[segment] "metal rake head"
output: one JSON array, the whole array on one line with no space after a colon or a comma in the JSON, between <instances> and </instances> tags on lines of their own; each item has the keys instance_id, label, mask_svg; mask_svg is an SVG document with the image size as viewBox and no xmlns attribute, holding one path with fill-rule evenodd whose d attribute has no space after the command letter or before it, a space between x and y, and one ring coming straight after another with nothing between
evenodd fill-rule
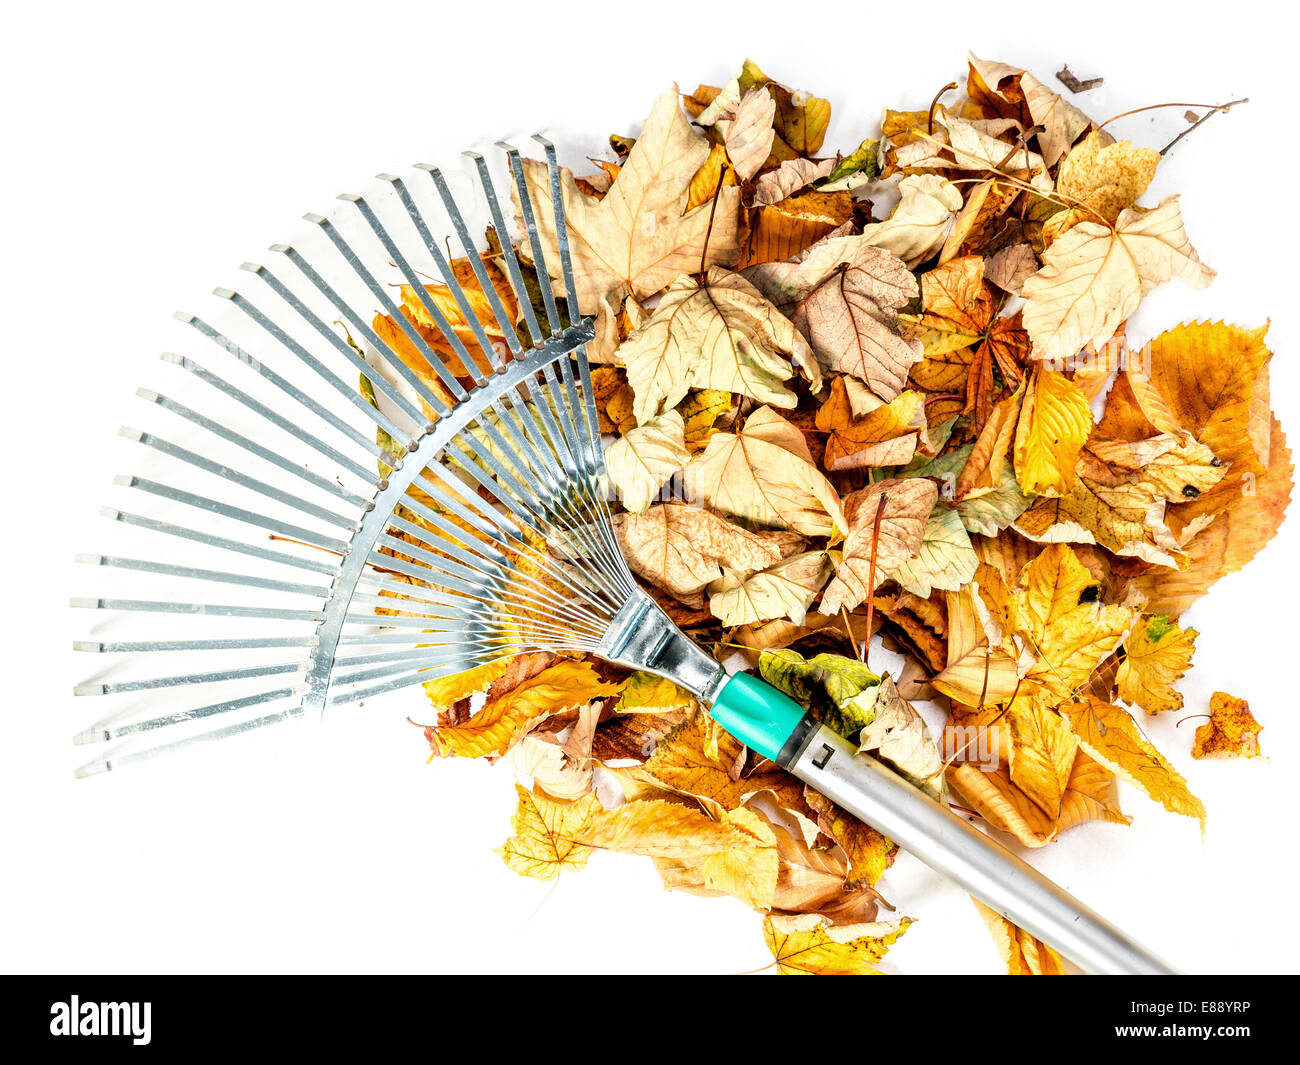
<instances>
[{"instance_id":1,"label":"metal rake head","mask_svg":"<svg viewBox=\"0 0 1300 1065\"><path fill-rule=\"evenodd\" d=\"M112 612L80 650L131 657L76 692L107 697L148 691L148 698L76 736L81 744L130 738L134 749L101 757L77 772L84 776L486 664L532 648L590 651L619 659L650 606L622 560L605 500L603 458L584 345L593 329L579 317L555 149L539 137L545 152L551 199L530 199L519 152L503 144L515 193L520 248L516 251L485 159L469 152L493 232L493 252L482 253L442 171L422 165L409 180L384 174L375 194L339 197L349 205L332 218L307 215L319 233L311 249L275 244L276 266L244 264L257 279L249 291L216 290L224 305L213 318L177 315L207 341L202 354L162 356L177 369L176 392L139 391L167 419L159 431L122 430L145 448L141 474L118 478L140 503L110 511L133 553L79 556L109 579L126 570L128 594L74 600L74 605ZM118 678L141 660L184 664L149 668L145 679ZM458 257L434 238L448 224L462 248Z\"/></svg>"}]
</instances>

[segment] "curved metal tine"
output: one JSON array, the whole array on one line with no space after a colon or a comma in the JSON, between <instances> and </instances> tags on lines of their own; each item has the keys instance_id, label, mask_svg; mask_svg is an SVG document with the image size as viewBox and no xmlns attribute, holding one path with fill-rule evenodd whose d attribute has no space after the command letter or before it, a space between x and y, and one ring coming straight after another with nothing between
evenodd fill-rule
<instances>
[{"instance_id":1,"label":"curved metal tine","mask_svg":"<svg viewBox=\"0 0 1300 1065\"><path fill-rule=\"evenodd\" d=\"M518 149L504 142L497 142L497 147L505 151L514 180L522 217L532 252L532 258L552 335L557 335L563 330L551 285L537 222L527 184L526 177Z\"/></svg>"},{"instance_id":2,"label":"curved metal tine","mask_svg":"<svg viewBox=\"0 0 1300 1065\"><path fill-rule=\"evenodd\" d=\"M304 218L321 229L351 269L376 299L385 313L391 317L455 399L462 400L469 394L409 321L402 314L383 286L363 264L361 259L329 219L315 214L307 214ZM396 361L393 367L440 416L448 409L443 402L388 345L379 342L372 332L348 302L341 300L317 272L295 251L286 252L325 296L331 300L380 351L390 351Z\"/></svg>"},{"instance_id":3,"label":"curved metal tine","mask_svg":"<svg viewBox=\"0 0 1300 1065\"><path fill-rule=\"evenodd\" d=\"M502 255L534 346L540 345L545 340L545 334L538 322L528 296L526 285L514 252L509 227L504 217L486 161L480 153L468 152L462 153L473 161L483 188L502 251Z\"/></svg>"},{"instance_id":4,"label":"curved metal tine","mask_svg":"<svg viewBox=\"0 0 1300 1065\"><path fill-rule=\"evenodd\" d=\"M345 338L340 336L314 312L270 269L260 264L244 263L241 268L256 275L320 336L326 340L354 370L366 377L418 427L427 421L423 411L363 358ZM397 364L397 357L348 306L339 305L338 310L363 332L363 336L372 342L385 363ZM285 254L296 266L298 253L289 246L276 244L268 250ZM410 433L404 430L395 430L390 421L384 430L396 438L409 437ZM277 339L287 346L288 333L272 321ZM291 350L301 358L300 346L295 343Z\"/></svg>"},{"instance_id":5,"label":"curved metal tine","mask_svg":"<svg viewBox=\"0 0 1300 1065\"><path fill-rule=\"evenodd\" d=\"M469 328L473 331L478 345L488 359L493 373L500 371L504 365L494 346L482 328L482 324L457 279L454 270L433 236L421 212L402 179L394 175L380 174L377 179L388 181L396 192L426 249L456 301ZM430 312L436 310L416 282L412 282L423 303Z\"/></svg>"},{"instance_id":6,"label":"curved metal tine","mask_svg":"<svg viewBox=\"0 0 1300 1065\"><path fill-rule=\"evenodd\" d=\"M332 577L336 571L336 567L326 562L303 558L266 548L153 519L105 507L101 509L101 514L110 519L166 535L171 535L220 549L310 571Z\"/></svg>"},{"instance_id":7,"label":"curved metal tine","mask_svg":"<svg viewBox=\"0 0 1300 1065\"><path fill-rule=\"evenodd\" d=\"M323 614L317 611L218 604L76 597L70 600L71 607L78 608L172 614L207 615L225 617L238 617L277 621L299 621L317 624L323 620Z\"/></svg>"},{"instance_id":8,"label":"curved metal tine","mask_svg":"<svg viewBox=\"0 0 1300 1065\"><path fill-rule=\"evenodd\" d=\"M112 741L132 735L187 723L208 717L240 710L296 695L299 691L294 688L282 688L237 699L225 701L189 710L180 711L142 721L112 727L97 725L82 731L73 737L74 744L81 745Z\"/></svg>"},{"instance_id":9,"label":"curved metal tine","mask_svg":"<svg viewBox=\"0 0 1300 1065\"><path fill-rule=\"evenodd\" d=\"M146 479L130 475L114 478L114 483L133 488L255 526L341 555L346 553L348 546L346 541L322 535L312 530L288 524L255 512L236 507L202 496Z\"/></svg>"},{"instance_id":10,"label":"curved metal tine","mask_svg":"<svg viewBox=\"0 0 1300 1065\"><path fill-rule=\"evenodd\" d=\"M76 771L77 778L118 769L182 750L197 744L216 741L242 734L260 728L302 718L305 713L301 705L295 705L277 713L250 721L242 722L140 751L100 759L83 766Z\"/></svg>"},{"instance_id":11,"label":"curved metal tine","mask_svg":"<svg viewBox=\"0 0 1300 1065\"><path fill-rule=\"evenodd\" d=\"M337 463L373 490L379 476L373 469L369 470L358 461L333 447L231 384L188 357L164 351L160 357L165 361L177 366L231 398L293 438L309 447L316 453ZM333 486L337 492L340 487L334 482L304 469L301 475L314 481ZM361 500L356 505L364 505L365 497L348 492L347 501ZM168 409L176 409L178 403Z\"/></svg>"},{"instance_id":12,"label":"curved metal tine","mask_svg":"<svg viewBox=\"0 0 1300 1065\"><path fill-rule=\"evenodd\" d=\"M345 398L371 421L397 441L413 441L413 432L397 425L376 406L370 403L356 386L349 385L323 364L273 319L266 315L245 297L230 290L218 289L215 294L229 299L270 335L279 344L294 355L337 393ZM269 270L256 264L243 264L242 268L257 275L297 311L297 299ZM395 390L382 389L417 427L426 422L418 406ZM348 348L345 357L355 366L364 366L367 376L377 376L373 369ZM319 324L319 319L303 306L300 313ZM333 336L332 331L324 327L325 334Z\"/></svg>"},{"instance_id":13,"label":"curved metal tine","mask_svg":"<svg viewBox=\"0 0 1300 1065\"><path fill-rule=\"evenodd\" d=\"M434 183L440 198L491 309L512 353L517 354L523 350L515 331L513 321L505 308L477 249L476 242L470 234L463 216L439 168L426 164L416 164L416 168L427 172ZM503 244L509 240L508 231L498 233ZM520 303L527 306L526 291L522 291ZM539 333L533 333L534 337L540 338Z\"/></svg>"},{"instance_id":14,"label":"curved metal tine","mask_svg":"<svg viewBox=\"0 0 1300 1065\"><path fill-rule=\"evenodd\" d=\"M319 643L314 636L303 637L263 637L228 639L157 640L125 641L74 641L73 647L75 651L101 653L140 653L182 651L186 652L211 650L218 651L283 648L313 648Z\"/></svg>"},{"instance_id":15,"label":"curved metal tine","mask_svg":"<svg viewBox=\"0 0 1300 1065\"><path fill-rule=\"evenodd\" d=\"M563 187L554 143L538 133L532 139L544 148L550 182L560 264L566 292L566 304L570 325L577 325L581 319L578 303L577 289L572 268L568 232L563 200Z\"/></svg>"},{"instance_id":16,"label":"curved metal tine","mask_svg":"<svg viewBox=\"0 0 1300 1065\"><path fill-rule=\"evenodd\" d=\"M79 685L73 690L76 696L112 695L174 687L182 687L210 683L216 683L289 673L303 673L306 667L302 661L229 670L201 672L182 675L108 683L96 683Z\"/></svg>"},{"instance_id":17,"label":"curved metal tine","mask_svg":"<svg viewBox=\"0 0 1300 1065\"><path fill-rule=\"evenodd\" d=\"M314 487L355 507L361 507L367 502L365 498L349 491L340 484L313 472L220 423L213 420L185 405L166 396L145 388L138 388L137 396L160 407L239 447L243 450Z\"/></svg>"},{"instance_id":18,"label":"curved metal tine","mask_svg":"<svg viewBox=\"0 0 1300 1065\"><path fill-rule=\"evenodd\" d=\"M202 320L179 311L174 317L189 324L227 353L327 424L372 455L382 457L386 452L372 439L309 396ZM366 404L368 421L378 425L378 412Z\"/></svg>"},{"instance_id":19,"label":"curved metal tine","mask_svg":"<svg viewBox=\"0 0 1300 1065\"><path fill-rule=\"evenodd\" d=\"M80 563L147 572L179 577L308 596L322 599L328 595L330 590L327 586L316 586L252 576L244 574L195 568L146 560L91 554L77 554L76 561Z\"/></svg>"},{"instance_id":20,"label":"curved metal tine","mask_svg":"<svg viewBox=\"0 0 1300 1065\"><path fill-rule=\"evenodd\" d=\"M124 426L118 434L125 437L195 468L212 474L232 484L238 485L264 498L320 520L335 528L353 531L358 525L354 517L337 513L270 484L252 477L235 468L210 460L195 452L143 431Z\"/></svg>"},{"instance_id":21,"label":"curved metal tine","mask_svg":"<svg viewBox=\"0 0 1300 1065\"><path fill-rule=\"evenodd\" d=\"M489 506L470 486L456 478L451 471L438 462L433 462L422 470L411 488L430 496L438 506L463 520L481 537L506 546L508 541L518 544L525 543L523 527L517 524L507 515L500 514ZM408 492L400 506L413 510L418 501ZM463 496L452 489L453 484ZM434 482L433 477L437 477L439 483Z\"/></svg>"},{"instance_id":22,"label":"curved metal tine","mask_svg":"<svg viewBox=\"0 0 1300 1065\"><path fill-rule=\"evenodd\" d=\"M381 558L384 567L428 583L438 590L448 589L489 602L499 601L499 597L479 584L482 578L497 582L507 579L511 602L527 605L532 609L556 613L570 624L589 624L602 632L609 618L599 618L579 603L563 599L555 590L536 578L500 565L492 572L477 568L464 568L420 547L384 535L371 556L372 563L378 565ZM380 553L381 547L404 554L411 562ZM569 585L570 589L580 595L585 595L584 591ZM521 589L520 585L539 594L540 598ZM444 545L437 545L439 550L445 550Z\"/></svg>"},{"instance_id":23,"label":"curved metal tine","mask_svg":"<svg viewBox=\"0 0 1300 1065\"><path fill-rule=\"evenodd\" d=\"M483 334L477 318L459 282L454 276L444 275L446 286L461 308L467 325L474 330L480 351L488 360L487 370L472 354L461 340L458 333L434 302L430 299L424 283L417 275L399 249L388 230L383 226L364 196L342 195L339 199L354 203L376 237L384 247L443 336L448 342L477 385L481 385L494 370L492 358L486 354L492 350L491 341ZM397 181L394 177L382 174L377 176L380 180Z\"/></svg>"}]
</instances>

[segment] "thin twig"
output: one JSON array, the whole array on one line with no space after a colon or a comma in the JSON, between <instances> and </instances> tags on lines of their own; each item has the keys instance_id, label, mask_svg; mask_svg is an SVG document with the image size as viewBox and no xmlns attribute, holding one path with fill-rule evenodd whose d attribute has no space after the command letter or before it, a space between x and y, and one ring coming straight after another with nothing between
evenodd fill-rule
<instances>
[{"instance_id":1,"label":"thin twig","mask_svg":"<svg viewBox=\"0 0 1300 1065\"><path fill-rule=\"evenodd\" d=\"M1161 150L1159 154L1163 156L1184 137L1188 135L1215 114L1226 111L1236 105L1249 102L1249 98L1242 98L1212 109L1202 116L1193 124L1183 131Z\"/></svg>"}]
</instances>

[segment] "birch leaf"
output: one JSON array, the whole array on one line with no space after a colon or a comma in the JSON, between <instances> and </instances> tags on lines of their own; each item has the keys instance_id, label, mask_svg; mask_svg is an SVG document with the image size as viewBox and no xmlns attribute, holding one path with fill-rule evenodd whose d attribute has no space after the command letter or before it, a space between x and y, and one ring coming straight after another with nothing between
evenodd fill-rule
<instances>
[{"instance_id":1,"label":"birch leaf","mask_svg":"<svg viewBox=\"0 0 1300 1065\"><path fill-rule=\"evenodd\" d=\"M606 467L612 485L617 489L620 500L629 511L639 514L648 509L664 482L689 461L690 455L684 444L684 424L681 414L673 409L648 420L637 428L632 429L610 445L605 454Z\"/></svg>"},{"instance_id":2,"label":"birch leaf","mask_svg":"<svg viewBox=\"0 0 1300 1065\"><path fill-rule=\"evenodd\" d=\"M1128 208L1121 212L1113 227L1083 220L1058 239L1044 253L1044 268L1024 282L1022 293L1026 301L1022 323L1031 336L1035 358L1064 361L1088 346L1098 350L1113 337L1119 324L1132 315L1145 293L1176 276L1194 288L1206 288L1215 273L1200 261L1183 228L1177 196L1169 196L1154 209Z\"/></svg>"}]
</instances>

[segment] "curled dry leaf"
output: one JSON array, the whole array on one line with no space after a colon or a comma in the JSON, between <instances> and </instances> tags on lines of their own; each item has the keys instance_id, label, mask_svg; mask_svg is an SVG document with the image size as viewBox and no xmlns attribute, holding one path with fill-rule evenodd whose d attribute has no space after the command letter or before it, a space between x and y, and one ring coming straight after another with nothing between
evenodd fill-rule
<instances>
[{"instance_id":1,"label":"curled dry leaf","mask_svg":"<svg viewBox=\"0 0 1300 1065\"><path fill-rule=\"evenodd\" d=\"M683 416L674 409L654 417L624 434L606 450L605 457L607 472L620 500L630 512L641 514L651 505L664 482L689 461L690 454L685 445Z\"/></svg>"},{"instance_id":2,"label":"curled dry leaf","mask_svg":"<svg viewBox=\"0 0 1300 1065\"><path fill-rule=\"evenodd\" d=\"M1258 735L1263 729L1251 712L1247 702L1223 692L1215 692L1210 699L1210 720L1197 728L1192 749L1193 758L1200 759L1208 757L1258 757L1261 753Z\"/></svg>"},{"instance_id":3,"label":"curled dry leaf","mask_svg":"<svg viewBox=\"0 0 1300 1065\"><path fill-rule=\"evenodd\" d=\"M733 570L725 570L722 578L709 586L710 608L713 614L726 625L748 625L785 616L796 625L803 624L808 608L830 575L831 567L827 552L811 551L789 557L762 571L746 576Z\"/></svg>"}]
</instances>

